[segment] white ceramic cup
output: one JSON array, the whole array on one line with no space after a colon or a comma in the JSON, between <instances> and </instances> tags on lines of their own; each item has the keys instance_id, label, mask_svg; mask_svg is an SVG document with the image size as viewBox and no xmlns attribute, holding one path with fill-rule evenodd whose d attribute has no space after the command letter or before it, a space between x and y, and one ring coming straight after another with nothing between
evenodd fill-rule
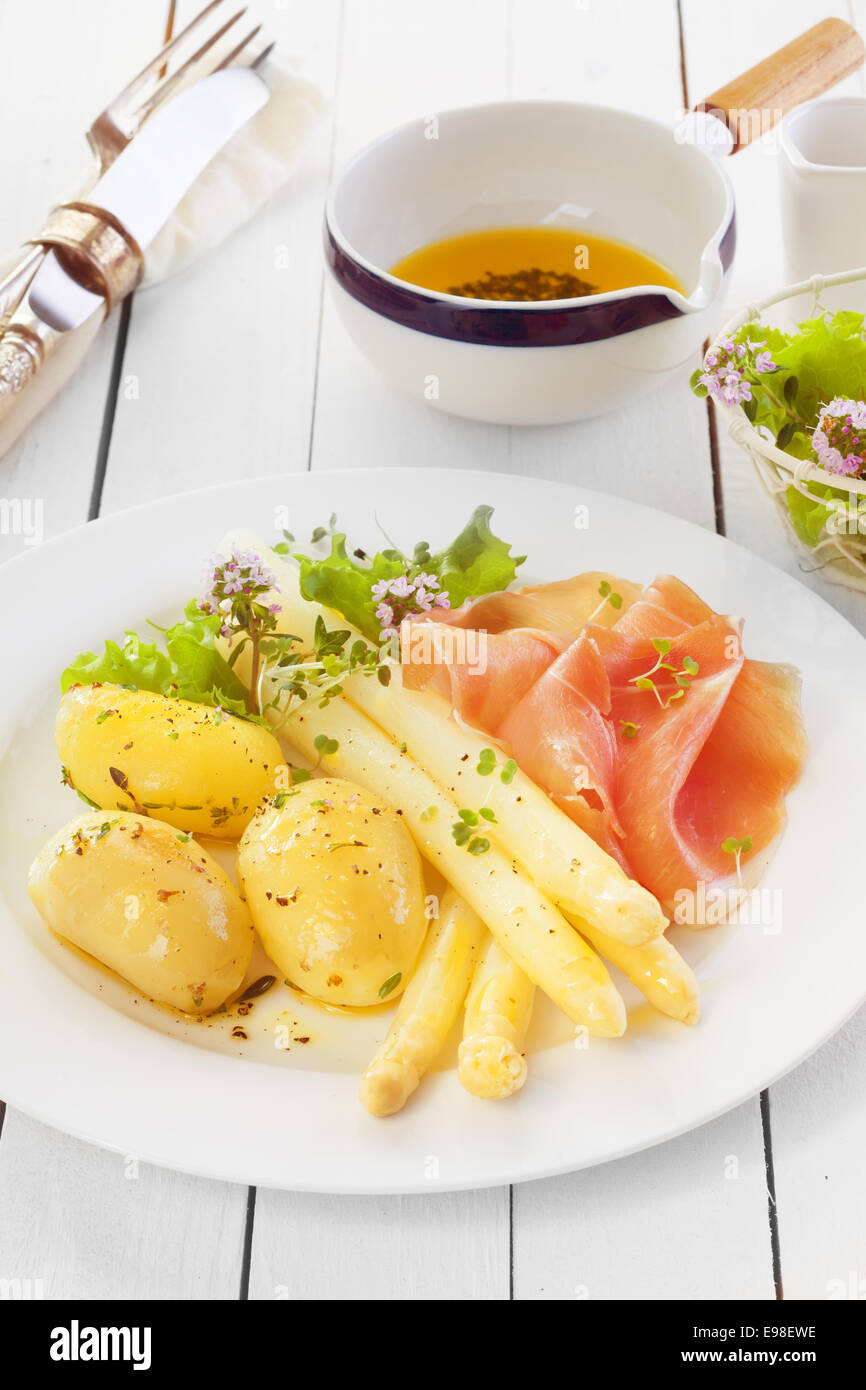
<instances>
[{"instance_id":1,"label":"white ceramic cup","mask_svg":"<svg viewBox=\"0 0 866 1390\"><path fill-rule=\"evenodd\" d=\"M810 102L790 112L781 123L780 192L787 281L796 283L817 274L826 275L866 265L866 97L838 97ZM822 291L821 302L827 307L866 311L866 281Z\"/></svg>"}]
</instances>

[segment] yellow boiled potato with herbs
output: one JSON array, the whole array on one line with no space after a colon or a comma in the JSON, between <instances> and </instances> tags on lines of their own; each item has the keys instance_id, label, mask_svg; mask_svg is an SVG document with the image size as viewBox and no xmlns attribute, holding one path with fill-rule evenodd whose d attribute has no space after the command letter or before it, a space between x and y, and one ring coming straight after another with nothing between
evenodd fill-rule
<instances>
[{"instance_id":1,"label":"yellow boiled potato with herbs","mask_svg":"<svg viewBox=\"0 0 866 1390\"><path fill-rule=\"evenodd\" d=\"M341 1005L368 1006L399 995L408 982L425 934L424 887L420 856L398 812L357 785L336 778L322 778L298 786L257 812L237 848L239 873L253 920L267 952L290 981L318 999Z\"/></svg>"},{"instance_id":2,"label":"yellow boiled potato with herbs","mask_svg":"<svg viewBox=\"0 0 866 1390\"><path fill-rule=\"evenodd\" d=\"M132 813L94 811L75 818L46 844L29 869L27 891L49 928L115 971L149 997L194 1015L212 1012L240 987L249 963L255 938L249 911L225 873L200 846L170 825Z\"/></svg>"},{"instance_id":3,"label":"yellow boiled potato with herbs","mask_svg":"<svg viewBox=\"0 0 866 1390\"><path fill-rule=\"evenodd\" d=\"M276 738L265 727L205 705L107 684L71 687L61 700L55 732L57 750L71 785L105 810L123 809L153 815L182 830L237 840L258 806L276 791L290 786L291 778Z\"/></svg>"}]
</instances>

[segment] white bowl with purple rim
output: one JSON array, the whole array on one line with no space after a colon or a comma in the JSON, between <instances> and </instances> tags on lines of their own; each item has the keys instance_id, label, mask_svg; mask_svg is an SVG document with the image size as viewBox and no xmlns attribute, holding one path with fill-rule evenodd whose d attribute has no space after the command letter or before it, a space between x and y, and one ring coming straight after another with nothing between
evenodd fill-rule
<instances>
[{"instance_id":1,"label":"white bowl with purple rim","mask_svg":"<svg viewBox=\"0 0 866 1390\"><path fill-rule=\"evenodd\" d=\"M615 409L689 366L705 338L713 332L735 242L733 194L720 159L662 124L618 109L566 102L503 102L459 109L416 120L386 134L356 155L335 180L326 203L325 239L331 286L340 317L359 349L394 384L413 397L449 413L485 421L521 425L563 423ZM632 244L672 270L689 293L651 284L571 299L495 303L419 288L393 276L387 268L426 243L475 230L539 222Z\"/></svg>"}]
</instances>

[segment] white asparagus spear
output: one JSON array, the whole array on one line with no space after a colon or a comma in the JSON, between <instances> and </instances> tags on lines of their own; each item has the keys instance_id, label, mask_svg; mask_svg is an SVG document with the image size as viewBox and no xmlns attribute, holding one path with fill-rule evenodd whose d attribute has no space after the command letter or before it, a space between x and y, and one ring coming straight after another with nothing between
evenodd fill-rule
<instances>
[{"instance_id":1,"label":"white asparagus spear","mask_svg":"<svg viewBox=\"0 0 866 1390\"><path fill-rule=\"evenodd\" d=\"M624 1004L601 960L534 884L493 843L485 852L475 854L455 843L451 827L458 819L458 809L433 780L374 723L340 695L321 710L311 701L279 731L279 737L312 763L318 760L329 775L347 778L380 795L402 814L421 853L435 866L485 922L492 934L523 971L574 1021L598 1036L621 1036L626 1024ZM322 733L338 744L337 752L321 754L314 741Z\"/></svg>"},{"instance_id":2,"label":"white asparagus spear","mask_svg":"<svg viewBox=\"0 0 866 1390\"><path fill-rule=\"evenodd\" d=\"M523 1086L527 1073L524 1045L532 1014L535 990L533 984L492 937L488 937L487 947L476 967L466 1002L463 1039L458 1050L458 1076L463 1086L474 1095L487 1099L507 1098Z\"/></svg>"},{"instance_id":3,"label":"white asparagus spear","mask_svg":"<svg viewBox=\"0 0 866 1390\"><path fill-rule=\"evenodd\" d=\"M506 756L494 749L499 762L487 776L477 771L481 750L490 746L490 740L452 719L445 701L437 694L403 689L400 671L395 670L388 688L363 676L353 676L343 684L347 696L397 741L406 741L413 755L461 805L485 804L497 817L497 840L564 912L574 912L606 934L634 946L660 936L668 923L656 899L641 885L628 877L617 862L589 838L533 781L519 770L507 784L500 779Z\"/></svg>"},{"instance_id":4,"label":"white asparagus spear","mask_svg":"<svg viewBox=\"0 0 866 1390\"><path fill-rule=\"evenodd\" d=\"M489 936L483 922L452 889L443 894L439 915L431 926L423 948L385 1040L363 1074L359 1088L360 1101L372 1116L385 1117L401 1110L437 1056L463 1002L484 942Z\"/></svg>"},{"instance_id":5,"label":"white asparagus spear","mask_svg":"<svg viewBox=\"0 0 866 1390\"><path fill-rule=\"evenodd\" d=\"M567 911L576 913L599 930L634 945L661 935L668 923L654 896L633 880L529 778L519 771L507 785L501 781L499 768L486 778L475 771L479 753L490 741L451 720L442 697L403 690L400 670L395 668L388 688L368 676L356 675L342 682L345 693L398 743L407 742L414 757L460 806L474 807L484 802L497 816L497 843L519 863L542 891ZM274 552L250 532L232 531L223 539L221 551L252 550L263 556L278 580L274 598L281 606L277 627L311 642L316 616L323 616L330 627L349 628L345 619L300 595L297 565Z\"/></svg>"},{"instance_id":6,"label":"white asparagus spear","mask_svg":"<svg viewBox=\"0 0 866 1390\"><path fill-rule=\"evenodd\" d=\"M451 829L459 819L459 806L444 793L438 783L369 718L341 695L334 698L323 709L314 695L277 730L282 741L332 775L352 780L380 795L402 814L419 849L476 911L501 946L570 1019L597 1036L621 1036L626 1026L625 1006L602 961L547 898L494 843L478 854L456 843ZM305 638L309 616L303 610L321 611L299 597L294 570L247 533L230 533L222 542L221 550L255 549L277 573L279 585L273 596L283 604L279 622ZM280 688L266 670L261 679L262 706L266 707ZM249 679L250 653L243 649L234 669L242 679ZM320 734L337 743L337 752L324 754L315 744ZM279 718L272 709L269 714L276 726Z\"/></svg>"},{"instance_id":7,"label":"white asparagus spear","mask_svg":"<svg viewBox=\"0 0 866 1390\"><path fill-rule=\"evenodd\" d=\"M664 934L638 946L630 946L592 927L584 920L568 915L574 928L589 941L601 956L619 968L644 995L651 1004L663 1014L689 1025L697 1023L700 1016L700 999L698 983L691 968Z\"/></svg>"}]
</instances>

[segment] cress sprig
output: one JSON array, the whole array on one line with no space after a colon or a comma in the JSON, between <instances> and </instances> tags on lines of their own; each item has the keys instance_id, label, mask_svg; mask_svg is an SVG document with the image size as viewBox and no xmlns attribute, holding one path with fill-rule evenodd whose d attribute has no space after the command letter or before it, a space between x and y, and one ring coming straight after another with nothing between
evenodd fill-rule
<instances>
[{"instance_id":1,"label":"cress sprig","mask_svg":"<svg viewBox=\"0 0 866 1390\"><path fill-rule=\"evenodd\" d=\"M721 844L722 851L733 855L735 859L735 868L738 886L742 887L741 859L743 854L750 852L753 847L752 837L747 836L740 838L729 836Z\"/></svg>"},{"instance_id":2,"label":"cress sprig","mask_svg":"<svg viewBox=\"0 0 866 1390\"><path fill-rule=\"evenodd\" d=\"M613 609L618 610L622 607L623 600L622 595L612 589L611 584L606 580L602 580L599 585L598 592L601 600L590 616L587 621L592 623L601 611L609 604Z\"/></svg>"},{"instance_id":3,"label":"cress sprig","mask_svg":"<svg viewBox=\"0 0 866 1390\"><path fill-rule=\"evenodd\" d=\"M655 638L652 643L657 655L656 663L640 676L630 678L629 684L634 684L637 690L652 691L662 709L667 709L674 700L682 699L690 688L692 678L699 673L699 664L689 655L683 656L682 667L678 668L664 659L671 651L672 644L668 639ZM653 678L657 672L667 672L674 681L677 688L664 700ZM630 733L626 733L627 738L634 735Z\"/></svg>"}]
</instances>

